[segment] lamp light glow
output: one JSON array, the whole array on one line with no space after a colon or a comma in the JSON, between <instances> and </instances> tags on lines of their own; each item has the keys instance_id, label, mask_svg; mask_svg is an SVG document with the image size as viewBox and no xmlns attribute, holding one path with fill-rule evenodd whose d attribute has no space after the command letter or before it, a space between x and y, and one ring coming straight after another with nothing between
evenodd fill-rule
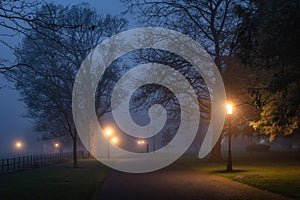
<instances>
[{"instance_id":1,"label":"lamp light glow","mask_svg":"<svg viewBox=\"0 0 300 200\"><path fill-rule=\"evenodd\" d=\"M233 114L233 108L232 104L227 104L226 106L227 110L227 114Z\"/></svg>"}]
</instances>

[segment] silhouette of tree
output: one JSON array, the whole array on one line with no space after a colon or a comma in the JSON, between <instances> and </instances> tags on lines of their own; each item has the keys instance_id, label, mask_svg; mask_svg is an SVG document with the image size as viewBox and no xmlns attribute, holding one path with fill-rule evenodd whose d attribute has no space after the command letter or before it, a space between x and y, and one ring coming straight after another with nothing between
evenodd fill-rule
<instances>
[{"instance_id":1,"label":"silhouette of tree","mask_svg":"<svg viewBox=\"0 0 300 200\"><path fill-rule=\"evenodd\" d=\"M74 24L74 25L81 24L81 26L73 27L53 27L50 29L37 23L28 31L20 46L16 49L16 53L18 64L17 66L5 72L6 76L15 83L16 89L20 91L23 100L27 107L28 113L28 117L35 119L36 130L42 133L41 139L48 139L67 135L71 136L73 143L73 161L74 167L77 167L77 142L78 138L76 129L73 121L72 108L72 92L75 76L83 60L87 55L91 49L95 47L100 41L122 30L127 24L124 19L107 15L108 16L100 16L86 4L75 5L71 7L52 4L44 4L41 8L37 9L34 17L48 24L55 23L59 24L63 23Z\"/></svg>"},{"instance_id":2,"label":"silhouette of tree","mask_svg":"<svg viewBox=\"0 0 300 200\"><path fill-rule=\"evenodd\" d=\"M205 0L195 1L185 0L173 1L164 0L160 1L146 0L121 0L126 4L128 8L127 12L133 13L141 24L149 26L158 26L172 29L189 35L200 43L214 59L216 65L221 73L225 71L226 65L224 58L230 54L231 45L234 39L234 35L233 32L237 23L237 19L234 14L234 9L238 1L230 0ZM221 151L221 143L222 137L220 137L217 142L211 153L211 160L222 160ZM207 96L202 96L202 103L201 107L205 107L206 116L209 118L209 102L207 102ZM181 64L182 70L186 69L186 63L182 62L176 62L172 65L177 65L179 70ZM199 76L195 76L196 80L192 80L196 89L200 86L194 83L199 80ZM165 63L163 64L171 64L170 59L162 59ZM201 88L205 88L203 80Z\"/></svg>"}]
</instances>

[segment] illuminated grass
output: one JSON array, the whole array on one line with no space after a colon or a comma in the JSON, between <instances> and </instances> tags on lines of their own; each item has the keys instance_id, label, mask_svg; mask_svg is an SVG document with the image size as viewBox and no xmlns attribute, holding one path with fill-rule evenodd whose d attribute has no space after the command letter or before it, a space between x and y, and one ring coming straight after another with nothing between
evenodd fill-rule
<instances>
[{"instance_id":1,"label":"illuminated grass","mask_svg":"<svg viewBox=\"0 0 300 200\"><path fill-rule=\"evenodd\" d=\"M202 162L197 166L197 170L204 171L213 174L219 175L254 187L276 193L285 196L300 199L300 166L299 153L292 152L294 153L278 153L276 157L276 153L266 153L263 155L257 155L254 157L235 158L233 165L234 173L229 173L225 172L226 163L206 163Z\"/></svg>"},{"instance_id":2,"label":"illuminated grass","mask_svg":"<svg viewBox=\"0 0 300 200\"><path fill-rule=\"evenodd\" d=\"M72 168L72 163L62 164L32 170L13 174L4 175L0 175L0 189L1 199L51 199L70 199L74 200L79 199L89 199L94 192L100 186L101 182L107 175L109 170L98 162L94 160L80 160L78 169Z\"/></svg>"}]
</instances>

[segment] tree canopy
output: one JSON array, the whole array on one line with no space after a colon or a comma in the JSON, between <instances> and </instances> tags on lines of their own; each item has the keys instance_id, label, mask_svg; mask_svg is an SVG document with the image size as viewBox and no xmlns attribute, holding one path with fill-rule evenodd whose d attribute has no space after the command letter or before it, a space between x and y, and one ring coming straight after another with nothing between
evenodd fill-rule
<instances>
[{"instance_id":1,"label":"tree canopy","mask_svg":"<svg viewBox=\"0 0 300 200\"><path fill-rule=\"evenodd\" d=\"M49 23L59 24L66 21L69 24L81 24L81 26L69 27L54 27L51 29L36 24L27 33L21 44L15 51L18 63L18 67L13 68L5 73L10 80L14 80L16 88L21 93L22 99L26 104L28 112L28 117L35 119L35 126L37 131L41 133L41 139L47 139L66 135L70 135L73 141L73 153L75 154L73 158L76 159L77 133L73 120L72 111L72 90L76 74L83 60L87 55L91 49L104 39L123 30L127 23L125 20L116 16L102 16L92 9L86 4L75 5L70 7L51 4L45 4L35 12L35 17L43 21ZM74 160L74 166L77 166L77 161Z\"/></svg>"},{"instance_id":2,"label":"tree canopy","mask_svg":"<svg viewBox=\"0 0 300 200\"><path fill-rule=\"evenodd\" d=\"M280 135L288 135L294 133L299 127L299 105L300 99L299 86L300 68L299 64L300 54L299 50L300 38L300 23L299 25L300 14L299 10L300 2L296 0L287 1L281 0L273 0L269 1L252 1L244 7L238 7L236 10L237 15L242 19L237 30L237 44L236 53L242 59L243 63L249 66L254 70L260 69L260 71L268 73L269 79L265 77L263 86L252 88L251 92L255 97L255 105L261 109L260 119L251 123L252 126L257 129L263 134L269 135L271 140Z\"/></svg>"},{"instance_id":3,"label":"tree canopy","mask_svg":"<svg viewBox=\"0 0 300 200\"><path fill-rule=\"evenodd\" d=\"M268 135L271 140L281 135L289 135L298 131L300 118L299 111L300 93L299 40L300 1L296 0L271 0L267 1L251 0L242 1L234 0L121 0L127 7L129 12L144 26L157 26L173 29L189 35L203 46L211 56L222 75L229 98L237 103L247 105L240 108L240 112L235 116L238 129L251 134L252 129L244 128L249 124L263 135ZM85 3L73 6L63 6L50 3L44 4L37 1L6 1L0 0L0 27L11 30L13 34L0 34L0 42L15 51L17 59L17 64L12 66L6 66L5 58L0 58L0 72L13 81L28 109L28 117L36 119L36 130L42 133L41 139L45 139L67 135L72 136L74 149L76 153L77 132L74 125L72 113L72 89L76 73L87 54L101 41L127 28L127 21L121 17L108 15L104 16L98 14ZM110 96L116 81L134 65L147 62L153 62L168 65L182 74L191 84L198 95L198 102L207 119L209 119L210 105L210 97L206 86L200 74L184 59L169 52L152 49L145 49L138 52L132 52L123 63L126 69L120 71L116 68L110 68L105 72L106 79L101 79L96 94L96 110L100 116L110 109ZM178 103L169 90L157 85L148 85L140 88L137 96L133 98L136 108L148 109L150 105L158 103L169 106L178 113ZM24 37L20 45L15 48L1 38L13 36L20 33ZM211 155L212 159L221 160L221 154L220 150L222 137L220 137ZM172 139L173 134L169 133L164 135L162 139L164 144ZM178 121L176 113L173 117L173 121Z\"/></svg>"}]
</instances>

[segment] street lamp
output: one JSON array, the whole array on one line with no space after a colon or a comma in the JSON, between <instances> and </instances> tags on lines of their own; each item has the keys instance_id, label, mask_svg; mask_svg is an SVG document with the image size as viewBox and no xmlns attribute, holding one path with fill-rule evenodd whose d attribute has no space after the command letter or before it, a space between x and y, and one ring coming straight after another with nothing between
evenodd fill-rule
<instances>
[{"instance_id":1,"label":"street lamp","mask_svg":"<svg viewBox=\"0 0 300 200\"><path fill-rule=\"evenodd\" d=\"M232 113L233 115L233 108L232 104L228 104L226 105L227 109L227 114L231 115Z\"/></svg>"},{"instance_id":2,"label":"street lamp","mask_svg":"<svg viewBox=\"0 0 300 200\"><path fill-rule=\"evenodd\" d=\"M18 149L22 149L23 145L24 144L20 141L17 141L15 144L15 148Z\"/></svg>"},{"instance_id":3,"label":"street lamp","mask_svg":"<svg viewBox=\"0 0 300 200\"><path fill-rule=\"evenodd\" d=\"M109 138L112 133L112 130L111 129L107 129L106 131L105 129L105 133L107 136L107 158L110 158L110 156L109 143L110 143Z\"/></svg>"},{"instance_id":4,"label":"street lamp","mask_svg":"<svg viewBox=\"0 0 300 200\"><path fill-rule=\"evenodd\" d=\"M232 167L232 163L231 146L231 121L232 121L231 117L233 113L233 108L232 104L228 104L226 105L228 118L229 123L227 124L229 124L228 131L228 151L227 162L227 166L226 170L227 172L231 172L233 171Z\"/></svg>"},{"instance_id":5,"label":"street lamp","mask_svg":"<svg viewBox=\"0 0 300 200\"><path fill-rule=\"evenodd\" d=\"M62 149L60 143L56 142L55 144L54 142L54 147L57 151L57 152L61 153L62 151Z\"/></svg>"},{"instance_id":6,"label":"street lamp","mask_svg":"<svg viewBox=\"0 0 300 200\"><path fill-rule=\"evenodd\" d=\"M139 140L136 142L140 145L141 145L145 144L145 141L143 140ZM147 154L149 151L149 147L148 143L146 143L146 150Z\"/></svg>"},{"instance_id":7,"label":"street lamp","mask_svg":"<svg viewBox=\"0 0 300 200\"><path fill-rule=\"evenodd\" d=\"M119 138L116 137L112 138L112 142L115 144L117 144L119 140L117 139Z\"/></svg>"},{"instance_id":8,"label":"street lamp","mask_svg":"<svg viewBox=\"0 0 300 200\"><path fill-rule=\"evenodd\" d=\"M119 143L119 138L117 137L112 137L110 141L108 142L111 142L115 145ZM110 154L114 153L113 152L113 148L111 152L110 150ZM110 155L109 154L109 156L110 156Z\"/></svg>"}]
</instances>

